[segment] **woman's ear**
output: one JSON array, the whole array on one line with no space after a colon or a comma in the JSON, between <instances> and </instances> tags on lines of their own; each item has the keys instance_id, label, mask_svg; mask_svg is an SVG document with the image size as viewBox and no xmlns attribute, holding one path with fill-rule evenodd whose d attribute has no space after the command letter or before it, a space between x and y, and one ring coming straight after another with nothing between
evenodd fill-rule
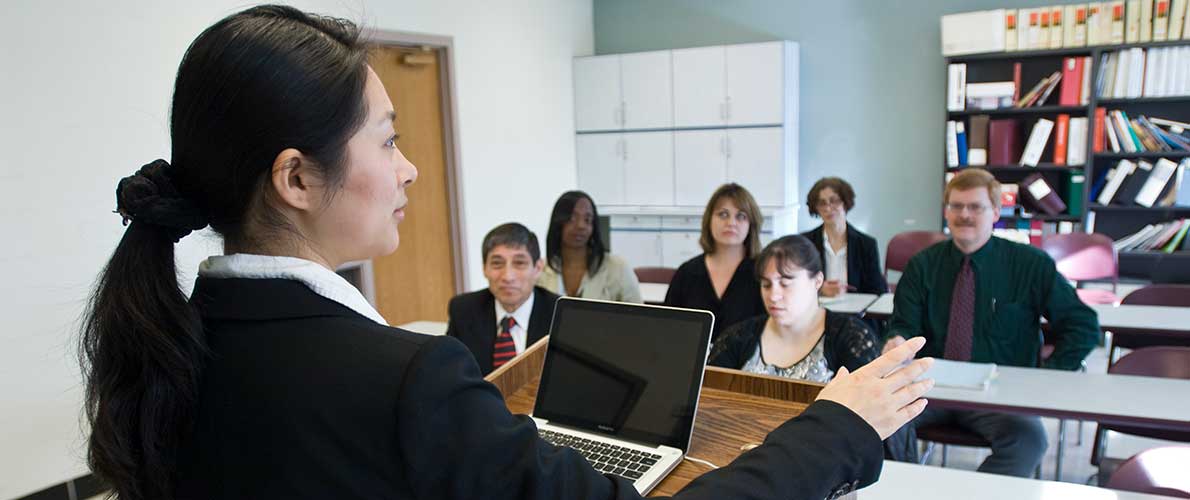
<instances>
[{"instance_id":1,"label":"woman's ear","mask_svg":"<svg viewBox=\"0 0 1190 500\"><path fill-rule=\"evenodd\" d=\"M323 186L322 177L314 166L312 160L296 149L288 148L279 153L273 163L270 175L270 185L277 199L283 206L302 211L313 211L318 207L323 197Z\"/></svg>"},{"instance_id":2,"label":"woman's ear","mask_svg":"<svg viewBox=\"0 0 1190 500\"><path fill-rule=\"evenodd\" d=\"M813 275L813 282L816 290L819 290L823 286L825 278L823 272L819 271Z\"/></svg>"}]
</instances>

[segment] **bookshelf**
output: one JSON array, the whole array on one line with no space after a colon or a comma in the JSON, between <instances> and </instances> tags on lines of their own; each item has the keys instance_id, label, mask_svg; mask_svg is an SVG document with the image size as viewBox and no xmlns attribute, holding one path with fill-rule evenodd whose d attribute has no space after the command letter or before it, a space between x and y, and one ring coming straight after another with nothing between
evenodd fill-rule
<instances>
[{"instance_id":1,"label":"bookshelf","mask_svg":"<svg viewBox=\"0 0 1190 500\"><path fill-rule=\"evenodd\" d=\"M1014 153L1018 160L1034 125L1041 118L1053 120L1059 115L1087 118L1086 159L1084 165L1060 165L1054 163L1054 131L1036 167L1002 164L978 166L987 170L1003 183L1017 184L1030 174L1039 173L1061 197L1068 207L1066 214L1023 213L1019 207L1013 214L1000 217L1004 226L1027 229L1032 220L1047 224L1046 233L1054 232L1053 224L1074 222L1076 231L1091 226L1095 232L1104 234L1116 240L1136 232L1147 225L1190 217L1190 207L1181 206L1148 208L1137 205L1099 206L1090 197L1095 181L1122 160L1155 162L1163 157L1176 163L1190 156L1188 151L1113 153L1109 144L1104 152L1094 152L1095 116L1097 109L1122 110L1132 119L1140 115L1190 122L1190 96L1123 98L1100 98L1095 85L1105 54L1132 48L1187 47L1190 40L1080 47L1059 49L970 54L945 58L945 64L966 63L966 83L1013 81L1014 64L1020 63L1019 95L1024 95L1037 83L1055 71L1060 71L1065 57L1090 57L1090 95L1082 106L1056 106L1060 99L1057 88L1044 106L1022 108L972 109L945 112L945 121L963 121L969 128L971 116L986 115L992 120L1017 120L1018 147ZM1120 251L1119 268L1122 277L1156 281L1190 281L1190 250L1178 250L1171 253L1152 251ZM945 147L942 153L943 173L954 173L968 167L949 167ZM1081 187L1071 181L1080 177L1084 180ZM1081 208L1072 214L1072 206Z\"/></svg>"}]
</instances>

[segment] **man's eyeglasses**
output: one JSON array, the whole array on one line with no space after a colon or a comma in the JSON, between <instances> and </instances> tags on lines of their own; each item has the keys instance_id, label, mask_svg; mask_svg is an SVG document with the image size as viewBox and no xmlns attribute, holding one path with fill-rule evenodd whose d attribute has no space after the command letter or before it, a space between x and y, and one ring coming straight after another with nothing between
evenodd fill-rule
<instances>
[{"instance_id":1,"label":"man's eyeglasses","mask_svg":"<svg viewBox=\"0 0 1190 500\"><path fill-rule=\"evenodd\" d=\"M969 213L976 215L982 214L982 213L989 208L987 204L977 203L966 204L958 203L947 203L945 206L946 210L955 213L960 213L964 211L964 209Z\"/></svg>"}]
</instances>

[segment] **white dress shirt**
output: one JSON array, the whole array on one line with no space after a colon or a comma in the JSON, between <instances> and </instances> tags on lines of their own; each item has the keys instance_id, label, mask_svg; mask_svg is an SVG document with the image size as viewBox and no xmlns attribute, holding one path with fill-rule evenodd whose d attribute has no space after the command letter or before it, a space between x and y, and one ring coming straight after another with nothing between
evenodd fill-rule
<instances>
[{"instance_id":1,"label":"white dress shirt","mask_svg":"<svg viewBox=\"0 0 1190 500\"><path fill-rule=\"evenodd\" d=\"M526 348L527 330L531 316L534 301L535 293L530 293L528 299L512 313L506 311L498 300L495 301L495 313L497 328L495 335L498 337L501 332L500 324L504 317L511 315L515 321L515 325L511 329L510 333L514 342L517 356L522 354Z\"/></svg>"},{"instance_id":2,"label":"white dress shirt","mask_svg":"<svg viewBox=\"0 0 1190 500\"><path fill-rule=\"evenodd\" d=\"M200 277L216 278L287 279L301 282L318 295L343 305L380 324L388 326L387 322L364 297L361 292L340 275L314 262L294 257L245 254L233 254L231 255L212 256L200 263L198 273Z\"/></svg>"},{"instance_id":3,"label":"white dress shirt","mask_svg":"<svg viewBox=\"0 0 1190 500\"><path fill-rule=\"evenodd\" d=\"M824 263L825 279L830 280L837 280L844 286L848 283L847 266L847 249L846 245L837 251L832 248L827 231L823 230L823 244L825 261Z\"/></svg>"}]
</instances>

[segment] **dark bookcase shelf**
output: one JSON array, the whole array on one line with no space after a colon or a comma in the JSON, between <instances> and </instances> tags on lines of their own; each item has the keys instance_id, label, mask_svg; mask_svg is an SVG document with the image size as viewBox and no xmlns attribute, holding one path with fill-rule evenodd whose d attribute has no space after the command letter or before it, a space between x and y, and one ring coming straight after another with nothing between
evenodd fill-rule
<instances>
[{"instance_id":1,"label":"dark bookcase shelf","mask_svg":"<svg viewBox=\"0 0 1190 500\"><path fill-rule=\"evenodd\" d=\"M1165 104L1190 103L1190 95L1185 96L1148 97L1134 98L1099 98L1098 103L1101 107L1124 106L1132 104Z\"/></svg>"},{"instance_id":2,"label":"dark bookcase shelf","mask_svg":"<svg viewBox=\"0 0 1190 500\"><path fill-rule=\"evenodd\" d=\"M947 113L952 117L961 117L975 115L1004 116L1023 116L1067 113L1068 114L1080 114L1085 117L1089 109L1085 106L1038 106L1036 107L1014 108L984 109L972 109L961 111L953 111Z\"/></svg>"},{"instance_id":3,"label":"dark bookcase shelf","mask_svg":"<svg viewBox=\"0 0 1190 500\"><path fill-rule=\"evenodd\" d=\"M1050 163L1040 163L1035 167L1016 165L997 165L975 166L947 167L947 172L957 172L969 168L978 168L986 170L994 174L999 173L1025 173L1037 171L1048 172L1058 172L1083 171L1084 165L1071 166L1057 165Z\"/></svg>"},{"instance_id":4,"label":"dark bookcase shelf","mask_svg":"<svg viewBox=\"0 0 1190 500\"><path fill-rule=\"evenodd\" d=\"M1190 151L1169 151L1167 152L1144 152L1122 153L1094 153L1092 158L1107 160L1134 159L1138 158L1145 159L1150 159L1167 158L1172 160L1181 158L1190 157Z\"/></svg>"}]
</instances>

